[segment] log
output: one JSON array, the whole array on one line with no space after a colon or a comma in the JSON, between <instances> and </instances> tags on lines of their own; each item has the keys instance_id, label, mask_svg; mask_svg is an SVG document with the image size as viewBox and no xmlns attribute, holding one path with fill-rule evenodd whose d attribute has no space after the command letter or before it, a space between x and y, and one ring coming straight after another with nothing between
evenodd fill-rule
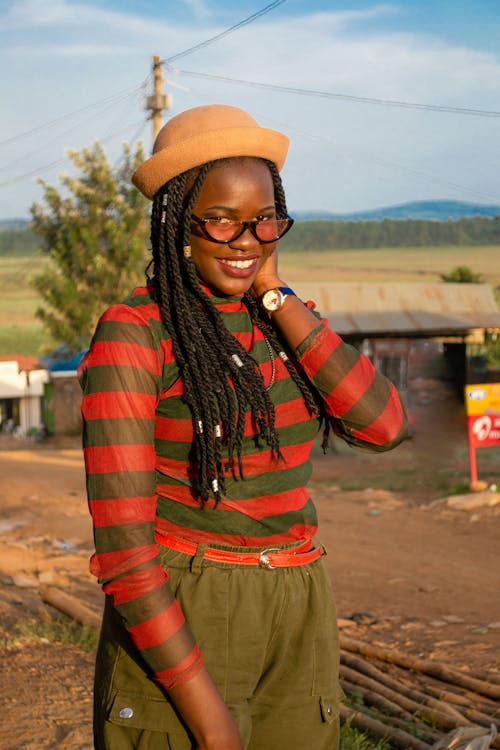
<instances>
[{"instance_id":1,"label":"log","mask_svg":"<svg viewBox=\"0 0 500 750\"><path fill-rule=\"evenodd\" d=\"M373 695L374 699L372 702L370 691L364 690L358 686L342 680L342 686L347 695L352 695L361 697L366 705L372 705L377 707L380 711L379 720L383 723L389 726L399 728L408 731L411 727L413 735L418 732L418 736L425 741L430 741L435 742L443 735L435 731L429 725L418 721L413 715L405 711L395 704L392 704L379 696ZM384 713L387 709L390 715ZM399 716L395 715L397 712Z\"/></svg>"},{"instance_id":2,"label":"log","mask_svg":"<svg viewBox=\"0 0 500 750\"><path fill-rule=\"evenodd\" d=\"M461 713L451 706L427 693L420 691L403 679L399 678L397 679L370 663L348 652L340 651L340 658L341 664L359 672L394 691L398 696L402 695L414 701L419 704L434 708L439 711L448 714L458 725L463 717Z\"/></svg>"},{"instance_id":3,"label":"log","mask_svg":"<svg viewBox=\"0 0 500 750\"><path fill-rule=\"evenodd\" d=\"M435 731L428 725L420 722L413 717L411 724L411 734L416 736L423 741L435 743L443 736L441 732ZM392 716L387 719L387 723L394 727L402 729L407 732L410 729L408 721ZM386 717L381 714L380 719L384 723L386 723Z\"/></svg>"},{"instance_id":4,"label":"log","mask_svg":"<svg viewBox=\"0 0 500 750\"><path fill-rule=\"evenodd\" d=\"M73 596L61 590L54 587L40 587L39 592L42 601L49 604L70 617L82 625L93 628L99 629L101 625L101 617Z\"/></svg>"},{"instance_id":5,"label":"log","mask_svg":"<svg viewBox=\"0 0 500 750\"><path fill-rule=\"evenodd\" d=\"M469 708L464 711L464 715L468 718L474 723L483 726L487 727L491 727L493 724L500 733L500 718L497 719L489 715L483 713L473 708Z\"/></svg>"},{"instance_id":6,"label":"log","mask_svg":"<svg viewBox=\"0 0 500 750\"><path fill-rule=\"evenodd\" d=\"M360 697L365 705L370 706L375 706L386 714L389 713L391 718L387 717L387 723L392 723L392 716L400 717L410 724L415 721L415 717L409 712L393 701L377 693L359 685L351 682L343 678L341 681L341 686L346 694Z\"/></svg>"},{"instance_id":7,"label":"log","mask_svg":"<svg viewBox=\"0 0 500 750\"><path fill-rule=\"evenodd\" d=\"M430 678L425 675L418 675L414 674L419 689L424 690L430 695L438 700L453 704L461 708L457 709L458 710L462 709L471 705L471 699L462 694L464 693L454 692L448 689L441 683L440 684L432 678ZM403 681L410 685L409 681L403 678Z\"/></svg>"},{"instance_id":8,"label":"log","mask_svg":"<svg viewBox=\"0 0 500 750\"><path fill-rule=\"evenodd\" d=\"M345 665L340 665L340 672L341 676L354 683L371 692L371 700L374 700L373 696L378 695L384 699L412 714L416 714L435 725L445 729L453 729L461 725L466 726L472 723L466 718L457 712L457 716L453 716L446 712L436 708L426 706L409 698L366 676L356 672Z\"/></svg>"},{"instance_id":9,"label":"log","mask_svg":"<svg viewBox=\"0 0 500 750\"><path fill-rule=\"evenodd\" d=\"M372 718L360 711L354 711L343 705L340 705L340 717L342 722L349 721L351 726L372 736L389 739L391 743L401 748L411 748L411 750L428 750L432 746L416 738L403 730L387 726L383 723Z\"/></svg>"},{"instance_id":10,"label":"log","mask_svg":"<svg viewBox=\"0 0 500 750\"><path fill-rule=\"evenodd\" d=\"M485 696L470 692L465 689L453 684L445 684L433 677L428 675L413 673L419 688L426 691L447 702L456 704L459 711L464 712L466 708L473 707L481 711L486 714L494 716L499 714L499 703Z\"/></svg>"},{"instance_id":11,"label":"log","mask_svg":"<svg viewBox=\"0 0 500 750\"><path fill-rule=\"evenodd\" d=\"M362 654L369 657L397 664L411 670L428 674L446 682L458 685L470 691L496 699L500 699L500 685L493 684L469 675L442 663L428 659L424 659L401 653L395 649L389 649L365 643L341 634L340 639L340 647L344 650Z\"/></svg>"}]
</instances>

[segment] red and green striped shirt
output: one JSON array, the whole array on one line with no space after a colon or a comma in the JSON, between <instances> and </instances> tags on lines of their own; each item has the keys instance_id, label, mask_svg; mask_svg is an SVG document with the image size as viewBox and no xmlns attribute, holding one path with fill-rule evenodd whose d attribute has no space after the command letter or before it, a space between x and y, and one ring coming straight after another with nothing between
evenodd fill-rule
<instances>
[{"instance_id":1,"label":"red and green striped shirt","mask_svg":"<svg viewBox=\"0 0 500 750\"><path fill-rule=\"evenodd\" d=\"M193 438L193 418L183 399L183 385L172 349L172 341L160 318L159 309L145 288L140 288L125 303L108 308L100 320L90 349L79 367L83 392L84 448L89 506L94 525L95 551L90 566L120 614L132 638L158 682L167 689L192 677L202 667L202 657L168 584L168 572L160 565L156 535L172 534L196 542L268 547L313 537L317 529L316 513L306 488L311 472L310 452L320 422L308 412L300 392L277 353L274 360L275 378L269 393L275 407L282 458L278 461L264 441L256 441L250 415L246 417L243 457L244 480L226 475L226 492L216 508L212 500L202 507L196 492L196 471L188 459ZM350 443L374 450L388 450L405 436L405 415L394 386L374 369L370 361L328 328L327 322L318 320L318 326L294 353L308 379L318 391L338 433ZM254 327L242 298L213 298L226 326L258 363L265 384L270 383L273 367L261 330Z\"/></svg>"}]
</instances>

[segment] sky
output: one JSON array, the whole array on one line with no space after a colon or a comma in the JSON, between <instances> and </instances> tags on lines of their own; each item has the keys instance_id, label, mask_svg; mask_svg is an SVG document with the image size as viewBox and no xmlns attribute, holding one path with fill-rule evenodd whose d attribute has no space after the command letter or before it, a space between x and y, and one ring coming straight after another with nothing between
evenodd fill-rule
<instances>
[{"instance_id":1,"label":"sky","mask_svg":"<svg viewBox=\"0 0 500 750\"><path fill-rule=\"evenodd\" d=\"M151 149L152 129L144 99L151 91L152 56L164 59L164 89L173 99L165 118L200 104L223 103L244 107L261 125L285 132L292 142L283 175L290 211L353 212L419 200L445 199L500 205L500 0L398 0L394 2L319 0L140 0L0 0L0 219L29 217L31 205L43 199L39 178L60 189L60 174L73 172L67 149L82 150L99 140L112 164L119 164L124 142L143 141L147 154ZM209 44L201 45L269 6L268 12Z\"/></svg>"}]
</instances>

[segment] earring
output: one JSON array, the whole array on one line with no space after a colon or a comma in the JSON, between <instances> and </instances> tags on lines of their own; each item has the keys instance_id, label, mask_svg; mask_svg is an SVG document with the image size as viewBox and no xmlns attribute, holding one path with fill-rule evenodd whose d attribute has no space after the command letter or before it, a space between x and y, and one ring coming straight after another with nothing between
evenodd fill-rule
<instances>
[{"instance_id":1,"label":"earring","mask_svg":"<svg viewBox=\"0 0 500 750\"><path fill-rule=\"evenodd\" d=\"M191 258L192 253L191 252L191 246L189 245L184 245L183 250L183 252L184 258L188 259Z\"/></svg>"}]
</instances>

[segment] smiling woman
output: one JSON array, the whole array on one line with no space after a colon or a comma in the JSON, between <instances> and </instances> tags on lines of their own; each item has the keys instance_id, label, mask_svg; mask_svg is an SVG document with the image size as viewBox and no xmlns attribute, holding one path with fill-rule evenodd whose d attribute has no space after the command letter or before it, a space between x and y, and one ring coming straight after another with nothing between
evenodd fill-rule
<instances>
[{"instance_id":1,"label":"smiling woman","mask_svg":"<svg viewBox=\"0 0 500 750\"><path fill-rule=\"evenodd\" d=\"M331 427L350 444L386 451L405 437L405 415L394 387L358 351L346 345L313 310L313 304L300 301L278 272L278 241L291 226L280 176L289 141L284 135L260 127L249 114L231 106L209 105L184 112L168 122L157 138L153 155L134 173L134 183L153 201L151 222L152 270L146 286L104 313L79 373L83 389L84 446L89 504L93 519L96 551L90 565L107 595L95 677L95 747L99 750L144 750L155 747L239 750L332 750L338 741L339 686L336 617L329 579L322 562L323 547L314 541L318 519L306 487L311 472L310 451L322 424L325 442Z\"/></svg>"},{"instance_id":2,"label":"smiling woman","mask_svg":"<svg viewBox=\"0 0 500 750\"><path fill-rule=\"evenodd\" d=\"M261 267L274 251L277 241L289 226L288 217L277 219L274 201L274 188L270 171L264 161L241 156L239 159L222 160L209 171L200 191L194 210L199 216L192 214L193 224L191 228L191 254L199 276L215 294L229 295L242 294L248 291Z\"/></svg>"}]
</instances>

